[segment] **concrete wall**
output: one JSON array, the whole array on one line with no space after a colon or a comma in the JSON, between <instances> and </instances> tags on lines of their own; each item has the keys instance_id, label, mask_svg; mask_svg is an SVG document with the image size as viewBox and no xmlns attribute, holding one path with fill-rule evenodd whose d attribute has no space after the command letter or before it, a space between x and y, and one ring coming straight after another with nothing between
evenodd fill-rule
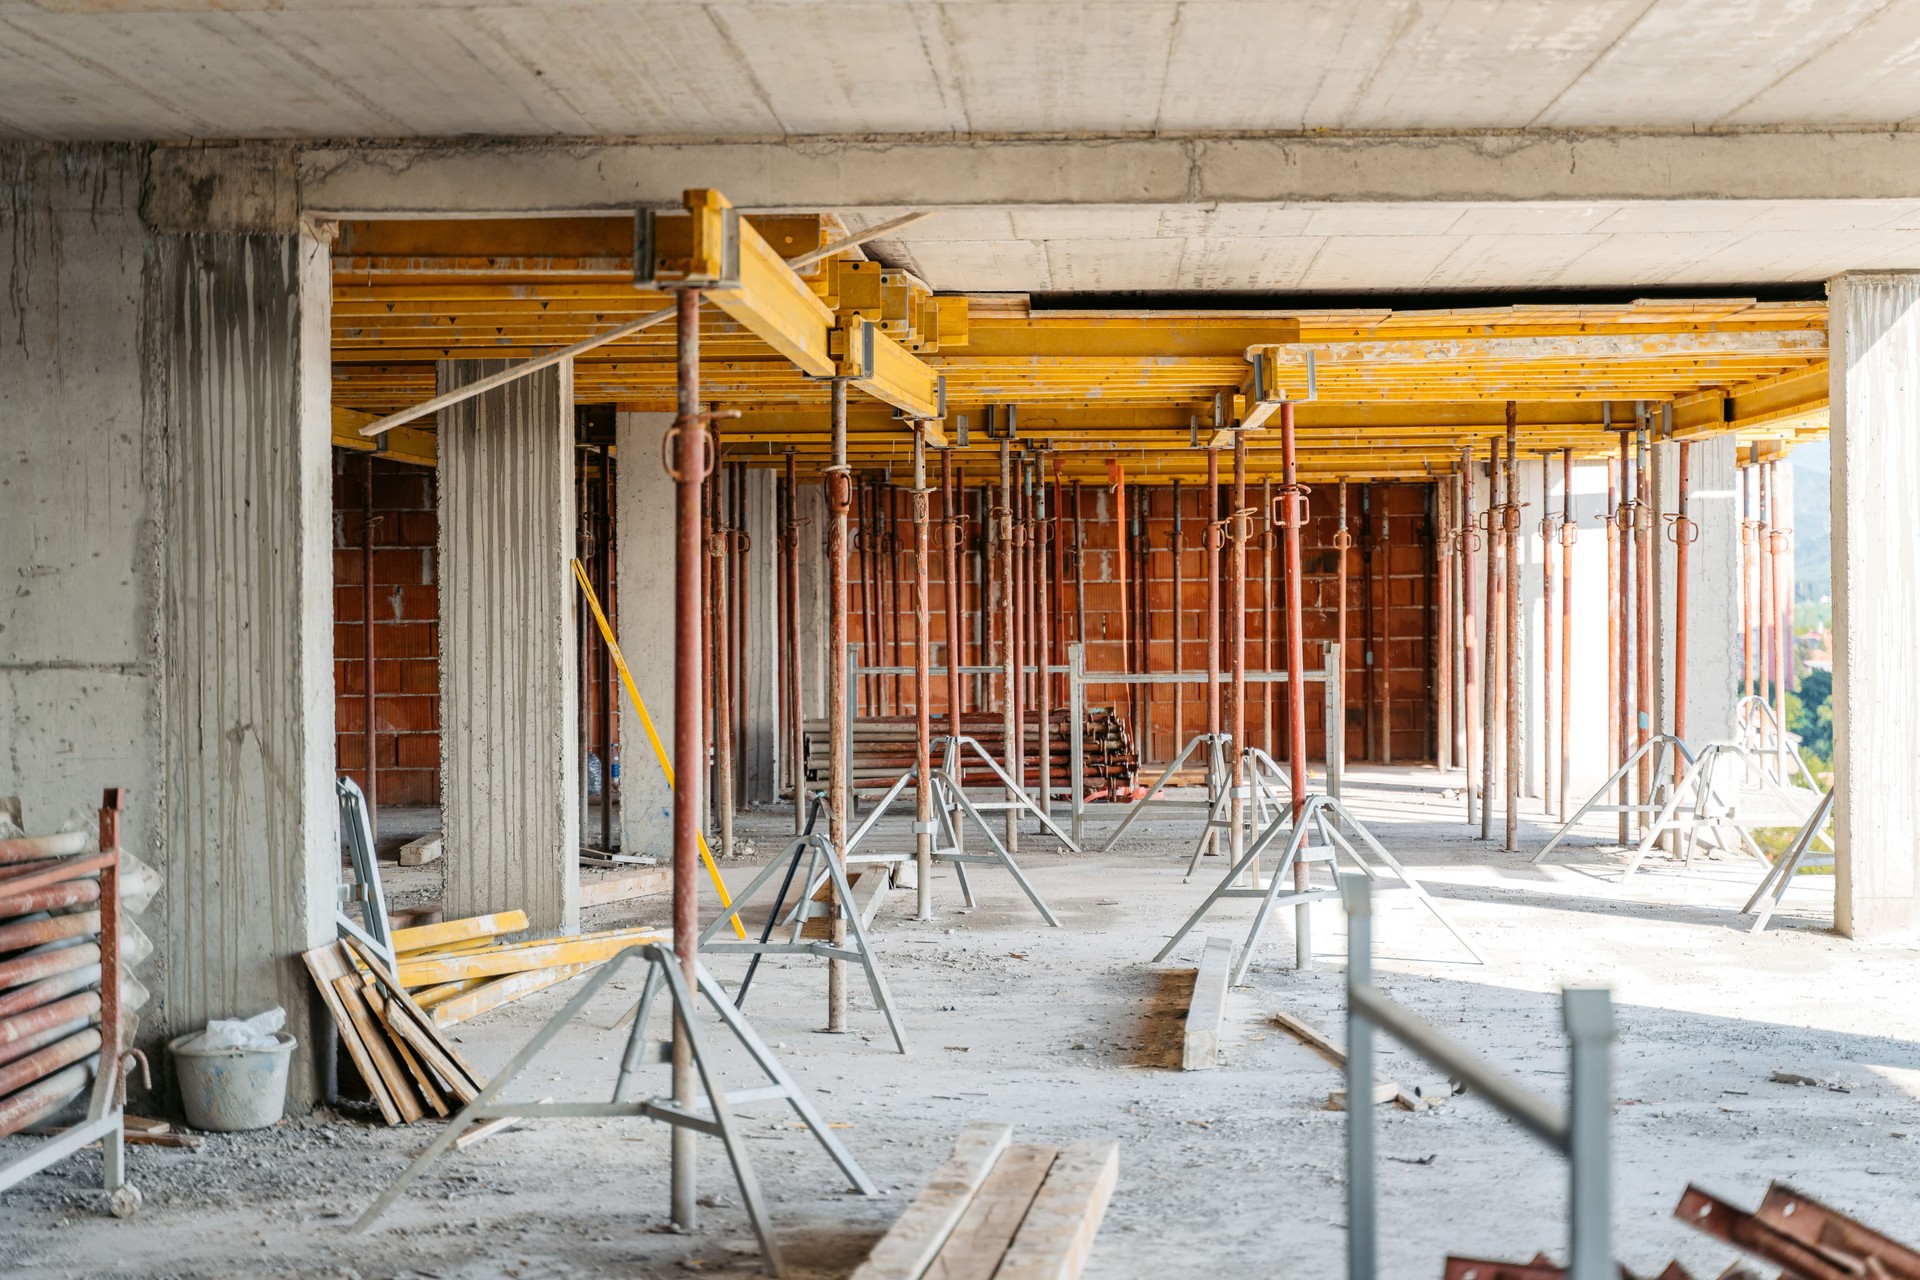
<instances>
[{"instance_id":1,"label":"concrete wall","mask_svg":"<svg viewBox=\"0 0 1920 1280\"><path fill-rule=\"evenodd\" d=\"M96 804L103 786L129 787L124 843L162 872L167 886L144 920L159 949L139 972L153 993L140 1026L145 1045L204 1021L281 1004L308 1045L309 986L297 953L330 937L338 854L331 783L333 730L328 547L328 282L325 246L263 209L258 228L210 232L140 214L147 156L137 149L21 149L0 154L8 216L8 307L0 333L0 574L21 585L0 606L0 792L20 792L35 829ZM303 1053L292 1084L296 1107L315 1096L310 1054Z\"/></svg>"},{"instance_id":2,"label":"concrete wall","mask_svg":"<svg viewBox=\"0 0 1920 1280\"><path fill-rule=\"evenodd\" d=\"M617 577L617 638L662 746L670 751L676 705L672 656L675 651L674 483L659 463L664 435L674 420L674 414L619 412L616 421L616 446L621 463L616 471ZM622 851L628 854L670 858L672 850L672 794L638 714L622 690L620 704Z\"/></svg>"},{"instance_id":3,"label":"concrete wall","mask_svg":"<svg viewBox=\"0 0 1920 1280\"><path fill-rule=\"evenodd\" d=\"M439 414L440 567L443 812L446 867L443 900L449 918L522 908L537 931L577 928L580 768L575 608L578 592L568 563L574 552L574 415L571 365L563 363L450 407ZM502 361L442 361L438 369L442 392L504 368Z\"/></svg>"},{"instance_id":4,"label":"concrete wall","mask_svg":"<svg viewBox=\"0 0 1920 1280\"><path fill-rule=\"evenodd\" d=\"M1836 927L1856 938L1905 938L1920 933L1920 689L1916 689L1912 642L1920 628L1920 514L1912 500L1920 471L1920 274L1865 274L1841 276L1830 284L1834 639L1833 716L1837 866Z\"/></svg>"}]
</instances>

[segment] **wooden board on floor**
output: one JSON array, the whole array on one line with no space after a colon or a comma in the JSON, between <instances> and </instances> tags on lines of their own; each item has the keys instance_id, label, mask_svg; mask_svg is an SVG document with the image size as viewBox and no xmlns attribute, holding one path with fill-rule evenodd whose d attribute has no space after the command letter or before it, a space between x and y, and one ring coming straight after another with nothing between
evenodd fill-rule
<instances>
[{"instance_id":1,"label":"wooden board on floor","mask_svg":"<svg viewBox=\"0 0 1920 1280\"><path fill-rule=\"evenodd\" d=\"M1075 1280L1080 1274L1117 1181L1117 1143L1081 1141L1070 1144L1059 1156L1029 1211L993 1280Z\"/></svg>"},{"instance_id":2,"label":"wooden board on floor","mask_svg":"<svg viewBox=\"0 0 1920 1280\"><path fill-rule=\"evenodd\" d=\"M582 877L579 889L579 906L585 908L667 893L672 889L672 871L670 867L646 867L630 873L601 877Z\"/></svg>"},{"instance_id":3,"label":"wooden board on floor","mask_svg":"<svg viewBox=\"0 0 1920 1280\"><path fill-rule=\"evenodd\" d=\"M480 981L479 985L435 1002L427 1012L436 1025L444 1028L466 1020L532 993L558 984L598 966L585 963L524 972Z\"/></svg>"},{"instance_id":4,"label":"wooden board on floor","mask_svg":"<svg viewBox=\"0 0 1920 1280\"><path fill-rule=\"evenodd\" d=\"M1288 1014L1276 1012L1272 1016L1274 1023L1320 1053L1336 1066L1344 1071L1346 1064L1346 1054L1329 1039L1311 1026ZM1419 1098L1405 1089L1395 1085L1392 1100L1404 1110L1421 1111L1426 1104Z\"/></svg>"},{"instance_id":5,"label":"wooden board on floor","mask_svg":"<svg viewBox=\"0 0 1920 1280\"><path fill-rule=\"evenodd\" d=\"M976 1124L961 1132L951 1155L852 1276L850 1280L919 1280L948 1238L987 1175L1011 1141L1011 1126L994 1124Z\"/></svg>"},{"instance_id":6,"label":"wooden board on floor","mask_svg":"<svg viewBox=\"0 0 1920 1280\"><path fill-rule=\"evenodd\" d=\"M1007 1147L988 1174L924 1275L925 1280L994 1280L1060 1152L1058 1147L1014 1144Z\"/></svg>"},{"instance_id":7,"label":"wooden board on floor","mask_svg":"<svg viewBox=\"0 0 1920 1280\"><path fill-rule=\"evenodd\" d=\"M302 957L334 1022L338 1035L383 1117L389 1125L398 1125L401 1121L399 1112L380 1084L377 1071L356 1026L332 984L336 978L350 976L352 970L337 950L337 944L330 944L304 953Z\"/></svg>"},{"instance_id":8,"label":"wooden board on floor","mask_svg":"<svg viewBox=\"0 0 1920 1280\"><path fill-rule=\"evenodd\" d=\"M1232 942L1226 938L1208 937L1196 974L1184 1030L1181 1068L1188 1071L1214 1068L1218 1062L1224 1018L1224 1009L1233 953Z\"/></svg>"}]
</instances>

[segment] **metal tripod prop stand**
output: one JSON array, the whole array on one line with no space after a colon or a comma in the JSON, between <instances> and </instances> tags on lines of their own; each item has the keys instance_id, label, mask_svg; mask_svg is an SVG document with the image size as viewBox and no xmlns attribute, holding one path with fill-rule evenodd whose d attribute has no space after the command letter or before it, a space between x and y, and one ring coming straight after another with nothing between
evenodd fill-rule
<instances>
[{"instance_id":1,"label":"metal tripod prop stand","mask_svg":"<svg viewBox=\"0 0 1920 1280\"><path fill-rule=\"evenodd\" d=\"M942 762L932 770L934 847L931 860L953 864L966 907L976 906L966 868L971 864L998 865L1007 871L1049 926L1060 927L1059 922L1003 843L988 824L984 813L1014 807L1028 810L1073 853L1080 850L1068 836L1021 788L1016 788L1007 774L975 740L964 735L935 737L932 745L942 751ZM878 822L917 779L917 766L898 777L847 842L848 864L904 861L907 855L856 854L857 847L877 829ZM962 750L969 744L1017 799L1010 802L975 802L967 796L961 782ZM991 853L967 854L961 838L961 818L968 819L987 841Z\"/></svg>"},{"instance_id":2,"label":"metal tripod prop stand","mask_svg":"<svg viewBox=\"0 0 1920 1280\"><path fill-rule=\"evenodd\" d=\"M1675 788L1675 755L1690 768L1695 760L1694 754L1678 737L1657 733L1638 745L1635 749L1531 860L1531 864L1539 864L1590 813L1659 814L1666 806ZM1647 803L1613 802L1610 797L1642 758L1650 755L1653 781Z\"/></svg>"},{"instance_id":3,"label":"metal tripod prop stand","mask_svg":"<svg viewBox=\"0 0 1920 1280\"><path fill-rule=\"evenodd\" d=\"M1245 827L1242 848L1252 844L1257 834L1290 810L1291 786L1286 774L1266 751L1250 747L1243 754L1244 787L1239 788L1243 802L1240 811ZM1234 789L1230 784L1220 788L1208 811L1208 819L1196 844L1185 873L1188 878L1196 873L1218 831L1229 830L1232 824L1232 800Z\"/></svg>"},{"instance_id":4,"label":"metal tripod prop stand","mask_svg":"<svg viewBox=\"0 0 1920 1280\"><path fill-rule=\"evenodd\" d=\"M851 963L863 968L874 1003L883 1014L900 1054L910 1052L891 992L880 969L866 929L867 921L857 906L843 867L834 854L831 840L815 828L825 805L824 796L816 794L811 800L804 829L786 847L781 856L772 860L722 914L709 923L699 935L699 949L706 954L745 954L753 957L732 1003L741 1009L761 957L770 954L808 956ZM730 921L735 920L762 885L784 870L779 890L757 940L715 940L714 935ZM847 920L854 945L837 947L830 939L804 936L811 920L831 916L835 902ZM808 862L802 891L791 910L785 904L804 856ZM790 927L786 941L771 940L776 927ZM832 896L824 901L818 895L823 890Z\"/></svg>"},{"instance_id":5,"label":"metal tripod prop stand","mask_svg":"<svg viewBox=\"0 0 1920 1280\"><path fill-rule=\"evenodd\" d=\"M1130 805L1123 820L1097 852L1104 854L1112 850L1137 819L1150 807L1185 810L1203 809L1210 816L1201 837L1202 845L1208 844L1213 832L1213 817L1231 791L1231 772L1228 753L1232 748L1231 735L1203 733L1192 737L1140 799ZM1172 778L1203 745L1207 750L1206 783L1208 795L1207 800L1162 798L1161 794Z\"/></svg>"},{"instance_id":6,"label":"metal tripod prop stand","mask_svg":"<svg viewBox=\"0 0 1920 1280\"><path fill-rule=\"evenodd\" d=\"M1771 865L1738 819L1738 784L1729 795L1724 771L1728 765L1737 765L1759 776L1765 785L1775 785L1770 774L1737 743L1716 742L1709 744L1695 757L1646 831L1620 878L1623 884L1641 865L1660 838L1671 832L1684 847L1684 866L1692 868L1701 835L1708 835L1719 850L1748 854L1767 868ZM1724 837L1729 830L1734 835L1731 845Z\"/></svg>"},{"instance_id":7,"label":"metal tripod prop stand","mask_svg":"<svg viewBox=\"0 0 1920 1280\"><path fill-rule=\"evenodd\" d=\"M733 1107L771 1101L786 1101L860 1195L875 1195L878 1189L835 1136L811 1102L702 965L697 968L699 988L768 1082L728 1093L716 1078L694 1012L693 1000L674 953L661 943L649 943L625 949L594 973L576 995L515 1056L356 1221L349 1231L360 1232L373 1223L423 1171L475 1123L502 1118L638 1117L718 1137L724 1146L748 1215L772 1275L787 1274L743 1137L733 1114ZM497 1097L630 961L637 959L648 966L648 976L609 1102L499 1102ZM685 1031L706 1108L678 1104L666 1097L630 1099L638 1069L670 1062L670 1041L648 1038L647 1026L655 997L664 986L674 1019Z\"/></svg>"},{"instance_id":8,"label":"metal tripod prop stand","mask_svg":"<svg viewBox=\"0 0 1920 1280\"><path fill-rule=\"evenodd\" d=\"M1815 839L1824 838L1823 832L1831 820L1833 793L1829 791L1823 795L1787 850L1773 866L1741 910L1743 914L1757 912L1757 918L1750 931L1756 935L1764 930L1802 864L1808 857Z\"/></svg>"},{"instance_id":9,"label":"metal tripod prop stand","mask_svg":"<svg viewBox=\"0 0 1920 1280\"><path fill-rule=\"evenodd\" d=\"M1423 888L1359 821L1334 798L1323 793L1306 797L1298 821L1290 823L1285 817L1272 823L1227 872L1220 883L1154 957L1155 963L1164 960L1220 900L1228 898L1256 898L1262 901L1230 979L1234 985L1242 984L1272 909L1284 905L1303 906L1319 900L1338 898L1337 886L1319 888L1295 884L1294 869L1325 863L1331 870L1343 856L1372 882L1391 872L1464 947L1477 963L1485 963L1480 953ZM1237 884L1284 831L1287 835L1284 852L1263 886L1256 874L1246 876L1247 884ZM1357 845L1342 833L1343 825L1386 869L1368 862Z\"/></svg>"}]
</instances>

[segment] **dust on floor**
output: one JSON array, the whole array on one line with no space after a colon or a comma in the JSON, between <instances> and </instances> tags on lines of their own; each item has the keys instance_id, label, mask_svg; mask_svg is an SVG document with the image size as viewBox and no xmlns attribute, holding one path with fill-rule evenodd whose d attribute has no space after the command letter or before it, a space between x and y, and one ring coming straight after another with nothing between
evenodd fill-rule
<instances>
[{"instance_id":1,"label":"dust on floor","mask_svg":"<svg viewBox=\"0 0 1920 1280\"><path fill-rule=\"evenodd\" d=\"M747 1112L752 1154L795 1274L812 1280L846 1276L974 1120L1010 1121L1020 1141L1119 1140L1122 1176L1086 1272L1088 1279L1321 1277L1344 1268L1343 1119L1323 1107L1339 1073L1270 1022L1281 1009L1341 1039L1343 931L1336 907L1315 907L1316 967L1294 970L1290 917L1271 926L1245 986L1230 991L1221 1067L1191 1074L1176 1070L1187 975L1208 933L1243 940L1254 904L1227 903L1163 966L1150 957L1221 875L1217 859L1183 881L1193 824L1144 821L1112 855L1063 855L1045 838L1025 837L1021 861L1064 925L1048 930L1003 873L977 871L978 909L963 910L950 870L936 873L936 920L912 920L913 894L896 890L882 910L876 940L910 1035L912 1056L899 1056L857 984L851 1035L824 1035L825 974L819 961L766 961L747 1009L884 1193L857 1197L787 1112L764 1106ZM1657 861L1624 888L1615 883L1622 856L1593 836L1542 868L1525 861L1551 832L1530 820L1517 857L1473 838L1432 771L1358 771L1348 787L1356 809L1474 938L1489 962L1479 966L1406 895L1383 895L1376 928L1378 985L1551 1099L1566 1088L1557 992L1562 985L1610 985L1618 1012L1614 1122L1617 1253L1636 1272L1679 1258L1696 1274L1717 1274L1735 1255L1670 1217L1689 1180L1747 1205L1776 1177L1898 1236L1920 1240L1920 948L1858 946L1829 934L1829 880L1802 876L1774 930L1753 938L1736 912L1759 875L1753 864L1710 860L1689 871ZM147 1205L132 1222L103 1216L95 1153L39 1176L0 1200L0 1271L10 1276L484 1278L758 1275L757 1255L716 1142L703 1142L701 1231L665 1234L667 1132L645 1121L550 1121L495 1137L438 1163L368 1235L344 1229L433 1132L322 1111L258 1134L209 1136L199 1152L131 1148L128 1163ZM1446 1252L1515 1258L1564 1253L1564 1165L1480 1100L1463 1096L1432 1112L1379 1111L1383 1276L1436 1277ZM604 1098L624 1036L612 1027L638 989L608 990L513 1089L517 1097ZM456 1029L466 1054L494 1070L572 994L563 986ZM771 812L741 818L763 861L784 841L791 817ZM593 912L592 925L665 922L664 898ZM1389 1044L1379 1073L1404 1084L1434 1082L1438 1074ZM724 957L713 966L730 985L745 962ZM1821 1083L1775 1084L1776 1071Z\"/></svg>"}]
</instances>

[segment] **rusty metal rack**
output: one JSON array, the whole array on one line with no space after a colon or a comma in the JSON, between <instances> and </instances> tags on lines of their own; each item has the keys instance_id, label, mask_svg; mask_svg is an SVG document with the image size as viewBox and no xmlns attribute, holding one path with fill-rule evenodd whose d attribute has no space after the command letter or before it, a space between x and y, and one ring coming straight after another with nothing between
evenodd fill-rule
<instances>
[{"instance_id":1,"label":"rusty metal rack","mask_svg":"<svg viewBox=\"0 0 1920 1280\"><path fill-rule=\"evenodd\" d=\"M0 953L21 949L0 964L0 987L10 987L0 997L0 1138L53 1118L85 1092L89 1096L86 1118L0 1166L0 1192L98 1142L103 1150L103 1184L113 1214L128 1218L141 1208L141 1193L126 1180L124 1153L125 1065L129 1035L122 1008L122 934L119 825L122 791L107 789L99 812L98 853L85 854L80 833L0 840Z\"/></svg>"},{"instance_id":2,"label":"rusty metal rack","mask_svg":"<svg viewBox=\"0 0 1920 1280\"><path fill-rule=\"evenodd\" d=\"M1759 1208L1749 1214L1690 1184L1675 1210L1676 1219L1783 1269L1782 1280L1855 1280L1860 1277L1876 1277L1885 1280L1920 1280L1920 1252L1879 1232L1778 1182L1771 1184Z\"/></svg>"},{"instance_id":3,"label":"rusty metal rack","mask_svg":"<svg viewBox=\"0 0 1920 1280\"><path fill-rule=\"evenodd\" d=\"M1615 1027L1610 992L1603 988L1565 988L1562 994L1563 1017L1570 1041L1567 1104L1560 1108L1512 1081L1485 1060L1397 1004L1372 984L1372 888L1366 876L1344 875L1338 884L1348 919L1346 1088L1349 1280L1374 1280L1378 1273L1376 1157L1372 1100L1375 1088L1374 1031L1379 1028L1489 1102L1568 1160L1570 1175L1570 1280L1613 1280L1609 1134L1610 1052Z\"/></svg>"}]
</instances>

